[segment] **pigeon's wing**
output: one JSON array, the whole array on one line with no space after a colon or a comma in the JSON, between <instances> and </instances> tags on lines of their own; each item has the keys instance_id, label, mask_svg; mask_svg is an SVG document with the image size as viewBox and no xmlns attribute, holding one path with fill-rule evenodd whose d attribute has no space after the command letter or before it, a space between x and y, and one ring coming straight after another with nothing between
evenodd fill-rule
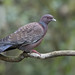
<instances>
[{"instance_id":1,"label":"pigeon's wing","mask_svg":"<svg viewBox=\"0 0 75 75\"><path fill-rule=\"evenodd\" d=\"M38 41L43 37L44 33L43 27L38 23L37 22L33 22L33 23L28 24L24 26L23 26L16 31L5 38L1 39L0 42L1 43L3 43L6 47L6 45L15 46L23 44L27 45L28 44L32 44Z\"/></svg>"},{"instance_id":2,"label":"pigeon's wing","mask_svg":"<svg viewBox=\"0 0 75 75\"><path fill-rule=\"evenodd\" d=\"M28 24L20 28L15 32L9 36L8 40L12 43L19 44L23 44L23 43L27 45L27 44L31 44L36 42L42 38L44 34L44 31L42 27L39 23L35 22Z\"/></svg>"}]
</instances>

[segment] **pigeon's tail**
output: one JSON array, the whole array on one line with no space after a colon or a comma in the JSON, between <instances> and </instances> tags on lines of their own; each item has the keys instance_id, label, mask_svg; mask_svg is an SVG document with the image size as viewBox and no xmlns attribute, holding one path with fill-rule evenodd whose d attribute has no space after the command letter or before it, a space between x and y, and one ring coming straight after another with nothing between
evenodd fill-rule
<instances>
[{"instance_id":1,"label":"pigeon's tail","mask_svg":"<svg viewBox=\"0 0 75 75\"><path fill-rule=\"evenodd\" d=\"M0 53L6 50L12 46L13 45L8 44L8 35L7 37L0 39Z\"/></svg>"},{"instance_id":2,"label":"pigeon's tail","mask_svg":"<svg viewBox=\"0 0 75 75\"><path fill-rule=\"evenodd\" d=\"M12 46L10 45L0 45L0 53L6 50Z\"/></svg>"}]
</instances>

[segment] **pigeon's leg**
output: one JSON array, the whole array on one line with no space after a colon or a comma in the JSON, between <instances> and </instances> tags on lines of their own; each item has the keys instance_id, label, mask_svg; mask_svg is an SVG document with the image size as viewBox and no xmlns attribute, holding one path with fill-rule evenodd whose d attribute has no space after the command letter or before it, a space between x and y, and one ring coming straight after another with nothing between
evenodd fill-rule
<instances>
[{"instance_id":1,"label":"pigeon's leg","mask_svg":"<svg viewBox=\"0 0 75 75\"><path fill-rule=\"evenodd\" d=\"M39 54L41 57L41 54L35 50L32 50L29 52Z\"/></svg>"}]
</instances>

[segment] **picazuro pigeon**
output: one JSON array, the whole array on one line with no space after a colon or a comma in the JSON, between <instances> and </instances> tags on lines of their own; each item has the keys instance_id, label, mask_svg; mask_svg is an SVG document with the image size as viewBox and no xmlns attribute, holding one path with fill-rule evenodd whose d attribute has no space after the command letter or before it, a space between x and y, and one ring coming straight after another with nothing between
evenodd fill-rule
<instances>
[{"instance_id":1,"label":"picazuro pigeon","mask_svg":"<svg viewBox=\"0 0 75 75\"><path fill-rule=\"evenodd\" d=\"M33 53L31 52L36 53L38 54L40 52L37 52L37 51L32 48L34 48L39 45L47 31L49 22L54 21L56 21L56 19L54 19L52 15L48 14L47 14L43 16L42 16L39 22L36 22L30 23L26 25L21 27L16 31L8 36L4 38L0 39L0 53L6 51L10 50L17 49L21 50L27 53Z\"/></svg>"}]
</instances>

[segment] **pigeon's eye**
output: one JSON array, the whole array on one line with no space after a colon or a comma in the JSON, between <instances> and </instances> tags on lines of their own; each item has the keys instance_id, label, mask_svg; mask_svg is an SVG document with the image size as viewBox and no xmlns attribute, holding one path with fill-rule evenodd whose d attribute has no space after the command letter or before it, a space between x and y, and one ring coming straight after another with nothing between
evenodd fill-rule
<instances>
[{"instance_id":1,"label":"pigeon's eye","mask_svg":"<svg viewBox=\"0 0 75 75\"><path fill-rule=\"evenodd\" d=\"M47 19L50 19L50 17L47 17Z\"/></svg>"},{"instance_id":2,"label":"pigeon's eye","mask_svg":"<svg viewBox=\"0 0 75 75\"><path fill-rule=\"evenodd\" d=\"M50 17L50 19L53 19L53 17Z\"/></svg>"}]
</instances>

